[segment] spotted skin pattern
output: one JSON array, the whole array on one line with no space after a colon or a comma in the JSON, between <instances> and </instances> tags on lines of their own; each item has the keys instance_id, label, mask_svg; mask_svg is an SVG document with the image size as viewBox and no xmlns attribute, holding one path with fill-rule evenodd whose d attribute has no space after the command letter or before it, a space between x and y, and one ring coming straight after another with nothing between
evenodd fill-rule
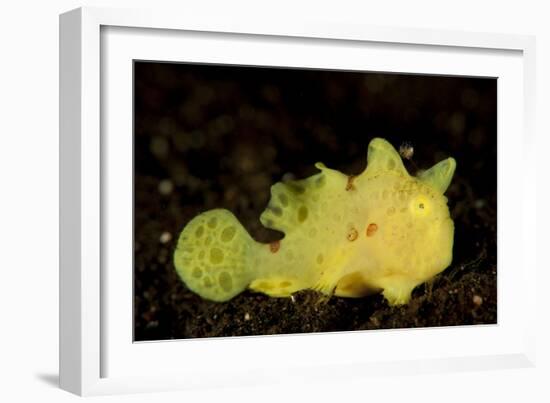
<instances>
[{"instance_id":1,"label":"spotted skin pattern","mask_svg":"<svg viewBox=\"0 0 550 403\"><path fill-rule=\"evenodd\" d=\"M454 174L456 163L453 157L443 160L415 177L408 174L397 151L385 139L375 138L369 143L366 169L359 175L351 177L318 163L314 165L321 171L306 179L276 183L271 189L271 199L260 218L262 225L285 233L283 240L266 244L255 242L231 212L223 209L211 210L198 215L187 224L180 235L174 255L174 263L179 276L190 289L204 298L215 301L227 301L248 288L275 297L286 297L301 289L315 289L328 296L357 297L382 292L390 305L406 304L414 287L428 280L448 267L452 260L454 227L444 194Z\"/></svg>"}]
</instances>

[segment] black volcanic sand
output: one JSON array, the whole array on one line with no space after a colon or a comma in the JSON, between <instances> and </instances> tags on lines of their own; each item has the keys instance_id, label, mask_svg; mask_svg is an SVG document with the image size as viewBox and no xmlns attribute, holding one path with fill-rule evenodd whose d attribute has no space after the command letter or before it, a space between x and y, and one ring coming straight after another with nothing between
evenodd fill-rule
<instances>
[{"instance_id":1,"label":"black volcanic sand","mask_svg":"<svg viewBox=\"0 0 550 403\"><path fill-rule=\"evenodd\" d=\"M377 74L321 71L163 64L138 62L135 68L135 341L221 336L275 334L497 323L496 222L496 80L449 77ZM288 298L272 298L246 291L227 303L209 302L188 290L178 277L171 260L179 234L188 221L201 212L214 208L225 208L232 211L256 240L266 242L282 238L282 234L262 227L258 218L268 202L270 186L281 179L302 178L315 173L314 163L320 161L347 174L357 174L365 168L367 143L375 136L387 138L395 147L409 141L414 147L414 157L405 163L411 174L451 155L457 160L457 172L446 194L456 229L453 264L428 284L417 286L410 304L391 308L380 295L357 299L333 297L327 301L314 291L301 291Z\"/></svg>"}]
</instances>

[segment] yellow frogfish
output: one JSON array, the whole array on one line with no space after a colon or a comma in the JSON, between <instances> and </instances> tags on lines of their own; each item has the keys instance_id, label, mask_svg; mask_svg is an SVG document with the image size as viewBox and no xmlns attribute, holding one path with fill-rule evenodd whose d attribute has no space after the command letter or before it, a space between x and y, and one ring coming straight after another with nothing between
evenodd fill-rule
<instances>
[{"instance_id":1,"label":"yellow frogfish","mask_svg":"<svg viewBox=\"0 0 550 403\"><path fill-rule=\"evenodd\" d=\"M271 198L260 219L263 226L284 232L284 239L267 244L256 242L230 211L221 208L207 211L193 218L181 232L174 254L174 263L178 274L188 288L208 300L227 301L246 289L276 297L286 297L299 290L314 289L328 296L359 297L381 292L390 305L405 304L410 300L412 290L448 267L452 260L454 227L444 194L451 181L456 165L454 158L445 159L414 177L408 174L398 153L390 143L380 138L375 138L369 143L366 169L358 176L348 176L321 163L314 164L321 172L305 179L275 183L271 188Z\"/></svg>"}]
</instances>

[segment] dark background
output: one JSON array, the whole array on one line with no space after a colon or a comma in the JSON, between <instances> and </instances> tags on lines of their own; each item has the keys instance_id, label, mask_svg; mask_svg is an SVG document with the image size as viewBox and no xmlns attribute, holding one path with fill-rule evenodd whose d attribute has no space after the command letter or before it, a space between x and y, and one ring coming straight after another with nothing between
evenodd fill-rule
<instances>
[{"instance_id":1,"label":"dark background","mask_svg":"<svg viewBox=\"0 0 550 403\"><path fill-rule=\"evenodd\" d=\"M135 62L135 206L135 340L331 331L386 328L496 323L496 148L496 79L228 66ZM449 156L456 158L457 170L447 195L455 227L454 259L452 265L428 284L417 287L409 305L390 308L380 295L358 299L332 298L327 302L319 302L321 296L313 291L302 291L289 298L272 298L247 291L224 304L205 301L187 289L175 272L172 256L179 234L188 221L201 212L214 208L227 208L233 212L255 239L265 242L280 238L281 234L262 227L258 218L268 202L270 186L281 179L300 178L316 173L313 163L320 161L347 174L357 174L365 168L367 144L374 137L386 137L397 149L404 141L413 145L414 157L405 163L411 174Z\"/></svg>"}]
</instances>

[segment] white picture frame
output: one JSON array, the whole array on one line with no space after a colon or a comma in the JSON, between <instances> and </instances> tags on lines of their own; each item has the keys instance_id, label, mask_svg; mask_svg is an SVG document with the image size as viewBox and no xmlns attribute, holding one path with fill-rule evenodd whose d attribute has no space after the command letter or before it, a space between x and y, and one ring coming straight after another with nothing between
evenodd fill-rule
<instances>
[{"instance_id":1,"label":"white picture frame","mask_svg":"<svg viewBox=\"0 0 550 403\"><path fill-rule=\"evenodd\" d=\"M60 386L79 395L109 394L263 383L311 379L358 377L384 373L401 374L523 367L534 366L534 318L518 316L518 306L535 313L535 242L530 241L535 231L534 200L526 196L527 190L535 186L532 164L510 166L511 159L529 161L534 152L533 113L535 81L534 38L529 36L362 26L315 20L272 21L268 18L219 20L156 11L80 8L60 16ZM499 324L488 326L369 332L347 332L315 335L233 338L146 343L133 343L131 336L131 285L128 281L128 255L118 251L129 247L128 216L108 213L124 208L130 187L128 141L129 79L124 78L131 59L179 60L173 49L186 52L186 61L270 65L295 63L302 67L363 68L358 54L373 45L382 52L372 70L414 72L436 74L486 75L499 77L499 179L499 208ZM313 49L300 59L299 52L319 46L340 53L338 60L325 61ZM112 258L126 268L119 275L108 270ZM409 58L404 67L403 51L427 55L424 59ZM108 108L116 103L121 112L113 120ZM508 292L513 286L520 296L513 305ZM319 350L337 348L345 354L319 354ZM224 53L220 43L231 43L231 52ZM511 266L522 268L520 273L510 273ZM123 241L112 244L118 233ZM178 354L185 354L186 360L177 360ZM260 50L268 45L273 52ZM285 52L294 59L284 59Z\"/></svg>"}]
</instances>

